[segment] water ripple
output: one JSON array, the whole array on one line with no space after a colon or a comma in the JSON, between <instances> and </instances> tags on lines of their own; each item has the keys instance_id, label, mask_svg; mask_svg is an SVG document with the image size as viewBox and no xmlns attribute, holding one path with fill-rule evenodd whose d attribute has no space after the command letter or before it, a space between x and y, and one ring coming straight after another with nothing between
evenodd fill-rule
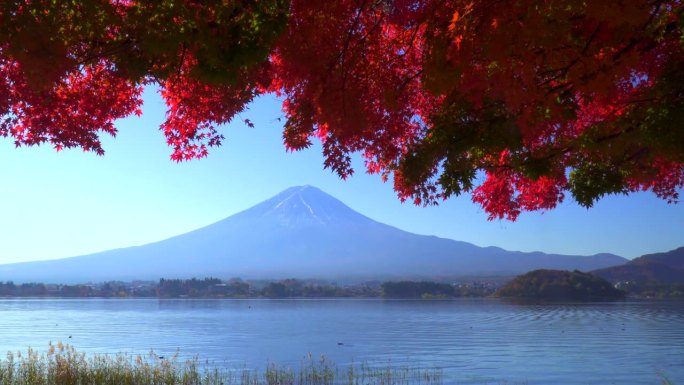
<instances>
[{"instance_id":1,"label":"water ripple","mask_svg":"<svg viewBox=\"0 0 684 385\"><path fill-rule=\"evenodd\" d=\"M0 351L25 350L28 345L44 350L50 340L72 343L78 350L101 353L146 353L153 349L163 356L178 352L184 357L197 357L230 366L262 367L269 361L296 367L307 354L324 355L340 364L367 361L377 365L441 367L447 383L607 384L657 383L661 371L675 383L684 383L684 302L623 302L596 304L519 305L492 300L431 301L321 300L75 300L0 300Z\"/></svg>"}]
</instances>

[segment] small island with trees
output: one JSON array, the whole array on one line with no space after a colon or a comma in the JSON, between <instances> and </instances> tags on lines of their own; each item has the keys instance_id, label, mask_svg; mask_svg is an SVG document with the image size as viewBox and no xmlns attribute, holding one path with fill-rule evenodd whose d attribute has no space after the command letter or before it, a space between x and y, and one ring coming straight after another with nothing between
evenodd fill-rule
<instances>
[{"instance_id":1,"label":"small island with trees","mask_svg":"<svg viewBox=\"0 0 684 385\"><path fill-rule=\"evenodd\" d=\"M609 281L591 274L578 271L569 271L538 269L517 277L501 288L495 293L495 297L550 301L596 301L615 300L624 298L627 293L614 287Z\"/></svg>"}]
</instances>

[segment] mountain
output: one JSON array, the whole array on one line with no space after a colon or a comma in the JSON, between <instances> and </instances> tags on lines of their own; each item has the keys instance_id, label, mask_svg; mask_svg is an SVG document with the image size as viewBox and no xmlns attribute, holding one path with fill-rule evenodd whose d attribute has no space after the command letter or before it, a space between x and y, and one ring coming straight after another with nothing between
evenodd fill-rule
<instances>
[{"instance_id":1,"label":"mountain","mask_svg":"<svg viewBox=\"0 0 684 385\"><path fill-rule=\"evenodd\" d=\"M480 247L464 242L410 233L375 221L351 209L338 200L314 187L301 186L288 189L253 207L205 227L161 241L139 246L56 260L0 265L0 280L55 282L72 282L202 276L258 278L283 278L287 277L339 279L426 278L483 275L515 275L537 268L590 270L622 264L626 259L614 255L574 256L506 251L496 247Z\"/></svg>"},{"instance_id":2,"label":"mountain","mask_svg":"<svg viewBox=\"0 0 684 385\"><path fill-rule=\"evenodd\" d=\"M684 269L684 246L667 252L650 254L644 255L633 260L629 262L629 264L638 265L653 263L657 263L676 269Z\"/></svg>"},{"instance_id":3,"label":"mountain","mask_svg":"<svg viewBox=\"0 0 684 385\"><path fill-rule=\"evenodd\" d=\"M684 247L679 248L668 252L643 255L622 265L605 268L594 271L592 273L613 282L625 281L669 283L684 283Z\"/></svg>"}]
</instances>

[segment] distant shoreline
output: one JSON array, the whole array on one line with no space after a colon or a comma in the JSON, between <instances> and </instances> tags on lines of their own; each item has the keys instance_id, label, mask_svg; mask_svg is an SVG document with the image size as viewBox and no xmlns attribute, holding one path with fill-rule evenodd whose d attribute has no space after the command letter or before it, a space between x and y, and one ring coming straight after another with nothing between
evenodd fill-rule
<instances>
[{"instance_id":1,"label":"distant shoreline","mask_svg":"<svg viewBox=\"0 0 684 385\"><path fill-rule=\"evenodd\" d=\"M15 284L10 281L0 283L0 298L117 298L204 299L304 299L367 298L390 299L443 299L465 297L485 297L491 295L498 288L498 284L488 282L450 283L442 283L426 281L372 281L351 285L339 285L333 282L318 280L287 279L276 281L247 281L235 278L226 281L215 278L170 279L162 278L158 282L148 281L89 283L74 285L33 283Z\"/></svg>"},{"instance_id":2,"label":"distant shoreline","mask_svg":"<svg viewBox=\"0 0 684 385\"><path fill-rule=\"evenodd\" d=\"M483 279L464 282L418 281L371 281L354 284L339 284L322 280L287 279L281 280L243 280L239 278L224 280L215 278L169 279L162 278L158 281L136 281L126 282L114 281L73 285L59 284L0 282L0 299L20 298L31 299L69 298L78 299L90 298L207 299L395 299L444 300L463 298L483 298L497 295L502 298L522 299L528 302L563 302L576 300L583 302L599 291L587 292L590 296L571 296L567 298L558 294L566 292L568 285L561 291L556 290L554 295L541 295L541 289L550 287L551 281L538 280L539 285L528 282L511 291L509 286L522 279L523 275L510 280ZM613 286L623 291L625 299L653 300L658 299L684 299L684 284L664 284L654 283L644 284L619 282ZM603 290L614 290L612 285L605 281ZM590 284L586 281L580 286L594 289L595 284ZM599 295L588 300L603 300ZM564 273L576 276L580 272Z\"/></svg>"}]
</instances>

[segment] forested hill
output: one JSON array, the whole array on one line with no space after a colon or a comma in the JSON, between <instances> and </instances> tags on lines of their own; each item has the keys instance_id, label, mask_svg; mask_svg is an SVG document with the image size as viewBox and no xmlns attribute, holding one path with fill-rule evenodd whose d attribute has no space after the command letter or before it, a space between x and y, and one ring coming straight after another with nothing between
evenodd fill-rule
<instances>
[{"instance_id":1,"label":"forested hill","mask_svg":"<svg viewBox=\"0 0 684 385\"><path fill-rule=\"evenodd\" d=\"M625 292L617 289L609 282L592 274L574 271L549 270L539 269L517 277L497 291L495 296L507 298L513 298L554 301L563 300L578 301L619 299L625 297Z\"/></svg>"}]
</instances>

